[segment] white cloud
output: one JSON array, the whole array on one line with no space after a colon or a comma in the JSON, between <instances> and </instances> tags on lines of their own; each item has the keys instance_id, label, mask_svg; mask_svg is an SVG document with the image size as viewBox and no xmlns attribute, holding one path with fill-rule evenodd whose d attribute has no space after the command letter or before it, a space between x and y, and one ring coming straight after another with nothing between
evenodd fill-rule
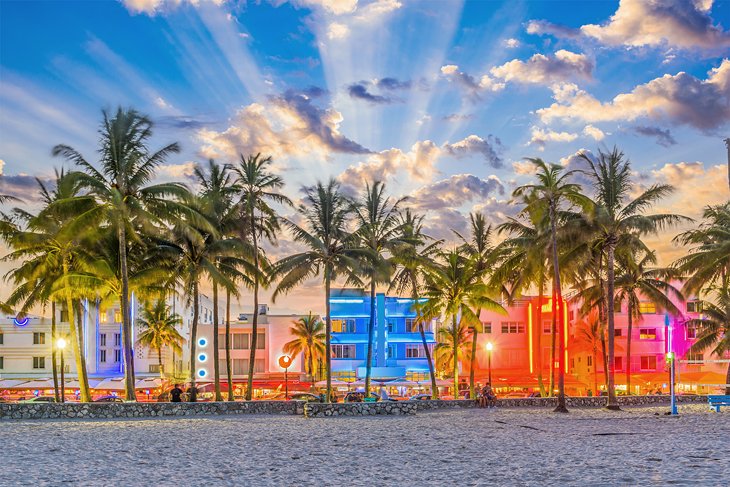
<instances>
[{"instance_id":1,"label":"white cloud","mask_svg":"<svg viewBox=\"0 0 730 487\"><path fill-rule=\"evenodd\" d=\"M483 179L471 174L455 174L446 179L440 180L422 187L410 194L410 202L419 209L429 209L436 210L444 208L455 208L479 201L496 194L503 195L505 191L504 186L497 176L493 175Z\"/></svg>"},{"instance_id":2,"label":"white cloud","mask_svg":"<svg viewBox=\"0 0 730 487\"><path fill-rule=\"evenodd\" d=\"M606 134L600 129L589 124L583 130L584 135L592 137L595 141L600 141L604 139Z\"/></svg>"},{"instance_id":3,"label":"white cloud","mask_svg":"<svg viewBox=\"0 0 730 487\"><path fill-rule=\"evenodd\" d=\"M593 62L585 55L565 50L557 50L553 56L548 56L541 54L536 54L526 61L515 59L490 70L492 76L505 82L512 81L522 83L547 84L570 80L576 78L591 79L594 66Z\"/></svg>"},{"instance_id":4,"label":"white cloud","mask_svg":"<svg viewBox=\"0 0 730 487\"><path fill-rule=\"evenodd\" d=\"M519 175L529 175L536 174L537 170L535 165L528 161L513 161L512 166L515 173Z\"/></svg>"},{"instance_id":5,"label":"white cloud","mask_svg":"<svg viewBox=\"0 0 730 487\"><path fill-rule=\"evenodd\" d=\"M311 8L320 8L329 13L336 15L342 15L354 12L358 5L358 0L295 0L295 4Z\"/></svg>"},{"instance_id":6,"label":"white cloud","mask_svg":"<svg viewBox=\"0 0 730 487\"><path fill-rule=\"evenodd\" d=\"M329 24L327 31L327 37L332 40L335 39L343 39L349 35L349 28L344 23L333 22Z\"/></svg>"},{"instance_id":7,"label":"white cloud","mask_svg":"<svg viewBox=\"0 0 730 487\"><path fill-rule=\"evenodd\" d=\"M532 127L530 140L528 141L526 145L533 145L538 146L539 150L543 150L547 142L570 142L576 139L578 135L573 133L565 132L559 132L537 127Z\"/></svg>"},{"instance_id":8,"label":"white cloud","mask_svg":"<svg viewBox=\"0 0 730 487\"><path fill-rule=\"evenodd\" d=\"M516 48L520 47L521 44L519 40L512 38L510 38L503 41L503 45L507 48Z\"/></svg>"},{"instance_id":9,"label":"white cloud","mask_svg":"<svg viewBox=\"0 0 730 487\"><path fill-rule=\"evenodd\" d=\"M157 96L154 101L157 106L162 109L166 109L167 110L175 108L164 99L160 96Z\"/></svg>"},{"instance_id":10,"label":"white cloud","mask_svg":"<svg viewBox=\"0 0 730 487\"><path fill-rule=\"evenodd\" d=\"M445 78L461 87L466 91L468 96L474 100L480 99L480 94L484 92L496 92L502 90L505 86L505 84L492 79L487 75L482 76L478 81L472 76L459 70L459 65L445 65L440 68L441 73Z\"/></svg>"},{"instance_id":11,"label":"white cloud","mask_svg":"<svg viewBox=\"0 0 730 487\"><path fill-rule=\"evenodd\" d=\"M503 148L500 139L491 135L487 136L486 139L472 134L463 139L452 144L448 143L443 144L443 149L450 154L458 158L463 157L469 157L475 155L479 155L484 159L486 163L495 168L501 167L503 163L501 155Z\"/></svg>"},{"instance_id":12,"label":"white cloud","mask_svg":"<svg viewBox=\"0 0 730 487\"><path fill-rule=\"evenodd\" d=\"M730 120L730 60L724 59L718 68L711 69L707 80L701 80L684 72L673 75L668 74L636 87L629 93L623 93L616 96L611 101L603 103L573 84L558 85L553 87L553 96L556 102L549 107L537 110L538 114L543 122L548 123L554 120L581 120L587 122L622 121L631 121L645 117L693 126L709 133L723 126Z\"/></svg>"},{"instance_id":13,"label":"white cloud","mask_svg":"<svg viewBox=\"0 0 730 487\"><path fill-rule=\"evenodd\" d=\"M0 176L3 175L4 165L5 167L5 161L2 159L0 159Z\"/></svg>"},{"instance_id":14,"label":"white cloud","mask_svg":"<svg viewBox=\"0 0 730 487\"><path fill-rule=\"evenodd\" d=\"M206 4L211 4L219 6L223 4L226 0L122 0L122 2L127 9L133 14L138 14L142 13L153 16L163 11L174 8L186 3L197 7L198 6Z\"/></svg>"}]
</instances>

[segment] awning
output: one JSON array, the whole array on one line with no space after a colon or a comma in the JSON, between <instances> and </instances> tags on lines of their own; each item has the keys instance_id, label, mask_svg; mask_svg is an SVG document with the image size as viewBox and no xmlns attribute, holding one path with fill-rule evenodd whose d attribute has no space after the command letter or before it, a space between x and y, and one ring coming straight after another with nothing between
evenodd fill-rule
<instances>
[{"instance_id":1,"label":"awning","mask_svg":"<svg viewBox=\"0 0 730 487\"><path fill-rule=\"evenodd\" d=\"M162 378L145 378L136 381L135 385L135 389L155 389L161 387L162 383Z\"/></svg>"},{"instance_id":2,"label":"awning","mask_svg":"<svg viewBox=\"0 0 730 487\"><path fill-rule=\"evenodd\" d=\"M80 388L80 384L77 378L66 382L64 387L67 389L78 389ZM100 381L101 383L101 379L96 379L90 378L88 379L89 385L89 387L93 389Z\"/></svg>"},{"instance_id":3,"label":"awning","mask_svg":"<svg viewBox=\"0 0 730 487\"><path fill-rule=\"evenodd\" d=\"M124 378L108 378L103 380L93 387L92 388L96 390L125 391L125 382Z\"/></svg>"},{"instance_id":4,"label":"awning","mask_svg":"<svg viewBox=\"0 0 730 487\"><path fill-rule=\"evenodd\" d=\"M23 382L11 387L4 387L7 389L30 390L53 389L53 381L50 379L36 379L32 380Z\"/></svg>"},{"instance_id":5,"label":"awning","mask_svg":"<svg viewBox=\"0 0 730 487\"><path fill-rule=\"evenodd\" d=\"M25 383L29 381L26 379L3 379L1 380L0 381L0 390L7 389L13 389L17 386Z\"/></svg>"}]
</instances>

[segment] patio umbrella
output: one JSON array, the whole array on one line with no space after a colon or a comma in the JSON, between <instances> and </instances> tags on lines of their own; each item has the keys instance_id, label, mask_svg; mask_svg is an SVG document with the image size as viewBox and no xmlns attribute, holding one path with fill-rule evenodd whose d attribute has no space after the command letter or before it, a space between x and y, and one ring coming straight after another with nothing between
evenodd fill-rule
<instances>
[{"instance_id":1,"label":"patio umbrella","mask_svg":"<svg viewBox=\"0 0 730 487\"><path fill-rule=\"evenodd\" d=\"M125 390L124 378L107 378L98 383L93 389L98 390L112 390L121 391Z\"/></svg>"},{"instance_id":2,"label":"patio umbrella","mask_svg":"<svg viewBox=\"0 0 730 487\"><path fill-rule=\"evenodd\" d=\"M7 389L11 389L15 388L15 386L28 382L28 380L26 379L4 379L0 380L0 390Z\"/></svg>"},{"instance_id":3,"label":"patio umbrella","mask_svg":"<svg viewBox=\"0 0 730 487\"><path fill-rule=\"evenodd\" d=\"M162 379L158 378L145 378L137 381L135 385L135 389L153 389L161 387L162 383Z\"/></svg>"},{"instance_id":4,"label":"patio umbrella","mask_svg":"<svg viewBox=\"0 0 730 487\"><path fill-rule=\"evenodd\" d=\"M35 379L10 387L5 387L8 389L34 390L41 389L53 389L53 383L51 379Z\"/></svg>"},{"instance_id":5,"label":"patio umbrella","mask_svg":"<svg viewBox=\"0 0 730 487\"><path fill-rule=\"evenodd\" d=\"M73 380L66 381L65 386L66 389L79 389L80 385L78 379L71 379ZM96 379L90 378L88 379L89 385L89 387L93 389L97 384L101 382L102 379Z\"/></svg>"}]
</instances>

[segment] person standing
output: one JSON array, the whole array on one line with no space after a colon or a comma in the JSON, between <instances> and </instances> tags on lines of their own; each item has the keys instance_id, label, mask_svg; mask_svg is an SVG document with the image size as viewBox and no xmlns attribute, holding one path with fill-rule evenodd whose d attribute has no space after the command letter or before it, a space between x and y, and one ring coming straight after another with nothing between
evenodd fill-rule
<instances>
[{"instance_id":1,"label":"person standing","mask_svg":"<svg viewBox=\"0 0 730 487\"><path fill-rule=\"evenodd\" d=\"M191 402L197 402L197 395L198 391L196 387L192 384L188 389L188 394L189 398L188 401Z\"/></svg>"},{"instance_id":2,"label":"person standing","mask_svg":"<svg viewBox=\"0 0 730 487\"><path fill-rule=\"evenodd\" d=\"M180 388L179 384L175 384L174 388L170 391L171 402L181 402L181 397L184 391Z\"/></svg>"}]
</instances>

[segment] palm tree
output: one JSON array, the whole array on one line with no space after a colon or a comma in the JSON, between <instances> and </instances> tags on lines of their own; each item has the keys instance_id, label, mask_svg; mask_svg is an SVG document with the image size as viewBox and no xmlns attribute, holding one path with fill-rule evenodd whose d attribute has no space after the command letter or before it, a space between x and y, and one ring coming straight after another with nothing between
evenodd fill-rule
<instances>
[{"instance_id":1,"label":"palm tree","mask_svg":"<svg viewBox=\"0 0 730 487\"><path fill-rule=\"evenodd\" d=\"M674 242L684 246L691 246L686 255L678 260L673 264L683 275L687 276L683 289L688 293L695 293L706 287L710 288L722 284L730 275L730 202L719 205L705 207L703 214L703 219L698 228L689 230L675 237Z\"/></svg>"},{"instance_id":2,"label":"palm tree","mask_svg":"<svg viewBox=\"0 0 730 487\"><path fill-rule=\"evenodd\" d=\"M456 348L461 342L460 333L468 328L477 326L480 321L474 310L483 309L506 313L503 307L489 297L489 288L480 278L472 261L455 249L447 253L442 252L439 256L439 261L429 271L426 277L425 294L429 301L423 306L423 313L426 318L437 318L443 316L451 321L451 325L447 328L452 336L450 342L453 348L454 357L460 357L460 353ZM453 360L454 394L458 393L459 366L459 360Z\"/></svg>"},{"instance_id":3,"label":"palm tree","mask_svg":"<svg viewBox=\"0 0 730 487\"><path fill-rule=\"evenodd\" d=\"M291 323L294 325L289 328L289 334L296 338L284 344L283 349L284 353L289 354L294 360L299 354L303 354L307 374L314 383L314 361L321 358L325 355L325 342L326 338L325 325L321 320L319 316L315 316L311 312L306 316L301 317Z\"/></svg>"},{"instance_id":4,"label":"palm tree","mask_svg":"<svg viewBox=\"0 0 730 487\"><path fill-rule=\"evenodd\" d=\"M125 110L120 107L113 116L103 111L103 120L100 130L99 169L90 164L79 152L67 145L58 145L53 148L53 155L63 157L79 166L84 172L73 173L97 203L90 210L79 215L72 226L79 231L108 223L114 230L118 239L120 272L122 279L120 306L121 310L126 399L130 401L136 400L134 370L128 265L129 242L138 239L141 231L160 226L168 219L184 211L184 206L174 203L168 197L187 198L187 191L183 185L176 183L148 185L153 178L157 167L171 154L179 152L179 146L174 142L152 153L147 145L152 135L152 122L146 117L131 109Z\"/></svg>"},{"instance_id":5,"label":"palm tree","mask_svg":"<svg viewBox=\"0 0 730 487\"><path fill-rule=\"evenodd\" d=\"M235 185L230 169L226 166L220 166L211 159L208 163L207 170L199 166L195 166L194 173L197 182L201 188L200 196L201 200L201 211L214 229L219 238L226 238L231 232L234 221L234 210L233 199L238 189ZM213 297L213 352L215 401L222 401L220 382L219 347L219 288L218 279L212 279ZM218 261L218 272L223 271Z\"/></svg>"},{"instance_id":6,"label":"palm tree","mask_svg":"<svg viewBox=\"0 0 730 487\"><path fill-rule=\"evenodd\" d=\"M396 270L389 287L389 292L395 291L397 295L410 295L413 300L413 305L419 325L419 329L429 369L432 399L438 399L438 392L433 362L426 338L423 322L422 306L419 299L427 271L439 251L440 241L434 241L428 236L423 233L423 215L413 215L409 207L399 214L399 243L394 247L392 260L396 266Z\"/></svg>"},{"instance_id":7,"label":"palm tree","mask_svg":"<svg viewBox=\"0 0 730 487\"><path fill-rule=\"evenodd\" d=\"M368 339L366 361L365 395L369 396L370 390L374 334L376 323L376 285L388 283L392 268L392 260L384 256L385 252L390 253L399 242L399 231L398 208L405 198L395 200L385 196L385 186L381 181L375 181L372 186L368 182L360 201L354 205L355 220L358 227L355 233L360 247L367 252L363 255L363 270L369 280L370 294L370 320L368 326Z\"/></svg>"},{"instance_id":8,"label":"palm tree","mask_svg":"<svg viewBox=\"0 0 730 487\"><path fill-rule=\"evenodd\" d=\"M437 368L448 373L454 373L454 399L458 399L458 364L472 359L472 333L469 325L466 325L464 321L456 322L452 320L451 324L445 327L440 328L437 333L438 342L434 348L434 356Z\"/></svg>"},{"instance_id":9,"label":"palm tree","mask_svg":"<svg viewBox=\"0 0 730 487\"><path fill-rule=\"evenodd\" d=\"M655 184L630 201L629 197L634 188L631 176L631 167L629 161L624 159L624 154L615 147L611 152L600 151L595 161L584 152L581 157L589 167L585 172L592 181L596 195L592 210L588 217L597 229L597 234L595 239L606 253L606 298L609 372L608 370L608 409L619 409L615 393L614 380L614 341L615 253L617 246L631 247L632 242L647 234L655 234L666 227L682 222L686 218L673 214L663 214L645 215L644 212L660 200L673 192L673 187L665 184Z\"/></svg>"},{"instance_id":10,"label":"palm tree","mask_svg":"<svg viewBox=\"0 0 730 487\"><path fill-rule=\"evenodd\" d=\"M723 286L714 289L709 295L714 295L714 302L707 300L702 301L702 310L703 314L702 318L688 320L685 325L694 327L699 331L696 341L690 348L689 352L698 353L710 350L712 354L722 358L730 352L730 287L726 281ZM725 383L725 394L730 396L730 365L728 365Z\"/></svg>"},{"instance_id":11,"label":"palm tree","mask_svg":"<svg viewBox=\"0 0 730 487\"><path fill-rule=\"evenodd\" d=\"M553 272L553 314L556 318L557 326L561 334L559 345L558 402L555 412L567 412L564 383L565 377L565 342L562 312L563 306L559 258L558 257L558 222L560 209L566 202L573 205L584 204L584 199L579 185L567 181L575 171L564 171L561 165L549 164L538 158L526 159L536 166L538 183L521 186L514 191L514 196L521 196L533 192L539 197L530 203L523 211L530 212L530 206L543 206L547 208L550 230L550 243Z\"/></svg>"},{"instance_id":12,"label":"palm tree","mask_svg":"<svg viewBox=\"0 0 730 487\"><path fill-rule=\"evenodd\" d=\"M76 215L93 210L94 202L90 200L74 200L81 190L80 185L66 173L57 171L54 189L48 188L42 181L38 180L43 207L39 213L33 214L21 209L15 209L13 213L22 226L7 222L3 227L2 236L12 250L3 260L21 262L19 266L9 272L6 277L16 285L7 303L13 306L20 304L20 314L24 313L36 306L51 302L52 312L52 351L55 351L55 341L58 337L55 322L55 302L62 303L68 316L70 339L80 386L80 395L83 403L91 400L82 343L83 337L79 323L76 319L75 304L89 289L80 287L71 275L87 272L95 258L88 252L87 246L80 245L78 236L75 232L69 231L68 224ZM72 199L74 202L61 208L58 203Z\"/></svg>"},{"instance_id":13,"label":"palm tree","mask_svg":"<svg viewBox=\"0 0 730 487\"><path fill-rule=\"evenodd\" d=\"M598 395L598 374L597 359L598 345L604 342L605 330L603 324L594 309L577 324L578 328L578 340L584 342L590 347L593 364L594 380L594 393Z\"/></svg>"},{"instance_id":14,"label":"palm tree","mask_svg":"<svg viewBox=\"0 0 730 487\"><path fill-rule=\"evenodd\" d=\"M326 392L328 401L331 396L331 337L332 329L330 307L331 284L338 276L346 276L350 282L360 283L357 273L359 253L353 249L354 237L346 230L351 216L351 206L345 196L340 192L339 185L333 178L325 184L320 182L312 187L304 188L304 203L298 209L306 228L300 226L289 220L285 220L286 225L294 235L296 241L306 246L307 250L283 258L275 264L272 277L280 280L272 296L273 301L282 293L286 293L308 280L322 274L325 288L325 303L326 343L325 360L327 385Z\"/></svg>"},{"instance_id":15,"label":"palm tree","mask_svg":"<svg viewBox=\"0 0 730 487\"><path fill-rule=\"evenodd\" d=\"M250 239L253 258L253 302L252 331L246 399L251 401L253 389L253 378L257 345L258 318L259 312L259 288L265 281L261 271L260 239L264 238L272 243L276 241L276 233L279 229L279 218L275 210L271 207L271 203L292 206L291 200L280 192L284 184L283 179L269 171L272 160L271 156L262 158L260 153L249 157L241 156L239 165L234 168L238 178L236 183L240 192L239 208L241 221L241 232L242 240Z\"/></svg>"},{"instance_id":16,"label":"palm tree","mask_svg":"<svg viewBox=\"0 0 730 487\"><path fill-rule=\"evenodd\" d=\"M638 250L622 249L626 251L617 251L618 275L616 279L616 299L619 303L626 302L628 322L626 356L626 376L627 392L630 393L631 377L631 351L632 329L634 319L641 320L640 301L640 296L652 302L658 310L677 316L680 312L668 295L683 301L682 293L668 281L667 276L671 276L670 269L650 268L648 267L657 263L656 252L645 249Z\"/></svg>"},{"instance_id":17,"label":"palm tree","mask_svg":"<svg viewBox=\"0 0 730 487\"><path fill-rule=\"evenodd\" d=\"M176 314L171 313L169 307L163 299L159 299L151 306L147 306L142 310L141 317L136 320L141 329L141 331L137 339L137 344L147 347L156 351L158 356L158 363L161 378L164 378L162 358L162 349L168 347L177 353L181 353L184 339L177 330L177 326L182 325L182 319Z\"/></svg>"}]
</instances>

